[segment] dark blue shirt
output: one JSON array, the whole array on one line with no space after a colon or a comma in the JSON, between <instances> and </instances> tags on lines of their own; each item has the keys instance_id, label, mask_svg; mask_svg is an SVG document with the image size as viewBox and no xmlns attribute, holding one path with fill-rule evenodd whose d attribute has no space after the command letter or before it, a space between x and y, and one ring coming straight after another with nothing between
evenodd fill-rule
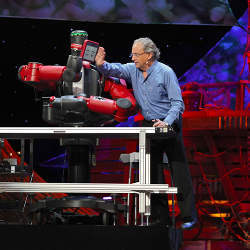
<instances>
[{"instance_id":1,"label":"dark blue shirt","mask_svg":"<svg viewBox=\"0 0 250 250\"><path fill-rule=\"evenodd\" d=\"M178 120L180 116L184 111L184 105L183 101L180 87L176 75L172 69L168 66L156 60L147 71L147 76L145 79L141 70L135 67L134 63L121 64L119 63L110 63L106 62L101 66L97 68L105 75L121 78L132 83L135 98L139 105L141 109L142 115L144 116L145 120L162 119L167 123L171 125L177 118Z\"/></svg>"}]
</instances>

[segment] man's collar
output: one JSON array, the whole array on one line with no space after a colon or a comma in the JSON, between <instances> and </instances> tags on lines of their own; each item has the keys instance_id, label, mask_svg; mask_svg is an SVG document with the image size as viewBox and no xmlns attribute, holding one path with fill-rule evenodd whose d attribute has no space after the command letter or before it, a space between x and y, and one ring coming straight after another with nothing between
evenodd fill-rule
<instances>
[{"instance_id":1,"label":"man's collar","mask_svg":"<svg viewBox=\"0 0 250 250\"><path fill-rule=\"evenodd\" d=\"M150 67L146 70L147 74L150 74L154 69L155 68L158 61L156 60L155 60ZM140 69L138 69L139 71L144 72L146 72Z\"/></svg>"},{"instance_id":2,"label":"man's collar","mask_svg":"<svg viewBox=\"0 0 250 250\"><path fill-rule=\"evenodd\" d=\"M155 68L158 61L156 60L155 60L152 65L151 65L147 71L148 76Z\"/></svg>"}]
</instances>

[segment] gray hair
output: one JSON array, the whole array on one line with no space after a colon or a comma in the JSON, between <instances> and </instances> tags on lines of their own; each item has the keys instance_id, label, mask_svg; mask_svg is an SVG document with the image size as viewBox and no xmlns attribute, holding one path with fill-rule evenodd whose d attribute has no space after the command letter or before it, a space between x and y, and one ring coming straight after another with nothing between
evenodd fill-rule
<instances>
[{"instance_id":1,"label":"gray hair","mask_svg":"<svg viewBox=\"0 0 250 250\"><path fill-rule=\"evenodd\" d=\"M137 43L141 43L143 46L144 52L148 53L152 53L153 54L153 58L154 60L158 60L160 57L160 51L155 44L150 38L146 37L144 38L140 38L135 40L134 43L134 44Z\"/></svg>"}]
</instances>

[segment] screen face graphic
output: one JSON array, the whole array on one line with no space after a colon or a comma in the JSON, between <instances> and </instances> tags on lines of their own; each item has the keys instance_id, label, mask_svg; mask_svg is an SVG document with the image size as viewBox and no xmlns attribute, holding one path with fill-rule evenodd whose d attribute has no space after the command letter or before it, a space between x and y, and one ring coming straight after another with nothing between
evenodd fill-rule
<instances>
[{"instance_id":1,"label":"screen face graphic","mask_svg":"<svg viewBox=\"0 0 250 250\"><path fill-rule=\"evenodd\" d=\"M69 0L62 1L54 0L9 0L0 2L0 16L10 16L34 18L40 18L66 20L71 20L95 22L122 23L136 23L187 24L193 24L197 25L202 24L231 25L236 23L234 2L237 2L237 8L242 10L242 15L247 8L247 0L170 0L101 0L79 0L75 1Z\"/></svg>"},{"instance_id":2,"label":"screen face graphic","mask_svg":"<svg viewBox=\"0 0 250 250\"><path fill-rule=\"evenodd\" d=\"M83 55L83 60L84 60L88 61L93 62L95 61L95 57L98 49L98 45L96 45L92 43L88 43L86 46L85 51Z\"/></svg>"}]
</instances>

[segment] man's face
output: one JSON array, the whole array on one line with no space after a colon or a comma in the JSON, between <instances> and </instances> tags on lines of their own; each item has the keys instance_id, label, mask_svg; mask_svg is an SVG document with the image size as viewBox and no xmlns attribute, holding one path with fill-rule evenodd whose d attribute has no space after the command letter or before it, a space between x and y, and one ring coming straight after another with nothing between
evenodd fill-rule
<instances>
[{"instance_id":1,"label":"man's face","mask_svg":"<svg viewBox=\"0 0 250 250\"><path fill-rule=\"evenodd\" d=\"M138 68L142 70L145 70L147 67L147 63L152 56L150 53L145 53L143 49L143 45L140 43L135 43L132 48L132 54L131 52L132 57L132 61L135 63L136 68Z\"/></svg>"}]
</instances>

